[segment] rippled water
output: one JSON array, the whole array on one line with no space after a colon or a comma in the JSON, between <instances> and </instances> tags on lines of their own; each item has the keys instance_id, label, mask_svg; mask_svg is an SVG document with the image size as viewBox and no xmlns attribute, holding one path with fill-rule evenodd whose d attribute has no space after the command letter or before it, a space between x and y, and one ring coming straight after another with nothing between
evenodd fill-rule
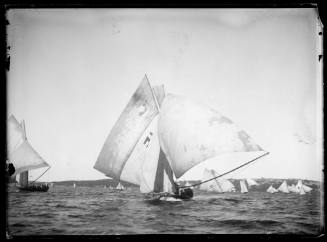
<instances>
[{"instance_id":1,"label":"rippled water","mask_svg":"<svg viewBox=\"0 0 327 242\"><path fill-rule=\"evenodd\" d=\"M39 193L9 192L7 213L9 234L13 236L18 235L97 235L120 234L153 234L162 233L205 234L212 233L216 234L227 233L258 233L262 234L271 233L292 233L320 235L321 213L320 191L315 191L301 196L297 194L271 194L264 192L250 192L246 194L237 193L211 194L195 190L194 198L190 201L174 202L162 202L156 203L145 201L143 196L137 188L129 188L121 192L107 189L102 187L74 187L58 186L49 189L47 193Z\"/></svg>"}]
</instances>

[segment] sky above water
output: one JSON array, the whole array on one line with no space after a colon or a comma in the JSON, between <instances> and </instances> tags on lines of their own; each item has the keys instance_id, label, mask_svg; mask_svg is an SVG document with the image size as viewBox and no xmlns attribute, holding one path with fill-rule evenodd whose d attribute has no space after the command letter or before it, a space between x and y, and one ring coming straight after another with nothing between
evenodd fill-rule
<instances>
[{"instance_id":1,"label":"sky above water","mask_svg":"<svg viewBox=\"0 0 327 242\"><path fill-rule=\"evenodd\" d=\"M262 147L271 153L234 176L249 177L293 178L321 180L322 172L322 85L320 70L322 61L318 62L318 55L322 53L320 32L322 28L317 11L309 9L12 9L7 12L8 25L7 30L10 59L10 69L7 75L7 94L8 118L12 113L19 120L25 119L27 139L52 168L39 180L44 181L103 179L107 177L93 168L105 140L115 122L146 73L152 85L164 84L166 92L183 95L206 104L217 110L240 126ZM41 169L30 172L30 180L42 173Z\"/></svg>"}]
</instances>

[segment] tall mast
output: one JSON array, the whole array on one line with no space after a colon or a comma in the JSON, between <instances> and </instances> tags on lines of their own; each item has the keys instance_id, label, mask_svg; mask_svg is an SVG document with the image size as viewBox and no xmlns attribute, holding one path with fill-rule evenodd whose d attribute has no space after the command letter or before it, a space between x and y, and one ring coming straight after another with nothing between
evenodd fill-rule
<instances>
[{"instance_id":1,"label":"tall mast","mask_svg":"<svg viewBox=\"0 0 327 242\"><path fill-rule=\"evenodd\" d=\"M27 140L26 131L25 125L25 121L23 120L22 119L21 124L23 131L24 136L24 140Z\"/></svg>"}]
</instances>

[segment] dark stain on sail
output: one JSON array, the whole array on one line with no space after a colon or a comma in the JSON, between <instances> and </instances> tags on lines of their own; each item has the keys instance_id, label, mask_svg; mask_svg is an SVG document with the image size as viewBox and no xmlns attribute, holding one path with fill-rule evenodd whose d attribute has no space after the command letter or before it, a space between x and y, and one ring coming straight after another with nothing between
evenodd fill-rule
<instances>
[{"instance_id":1,"label":"dark stain on sail","mask_svg":"<svg viewBox=\"0 0 327 242\"><path fill-rule=\"evenodd\" d=\"M150 140L149 136L147 136L144 142L144 144L147 148L148 147Z\"/></svg>"},{"instance_id":2,"label":"dark stain on sail","mask_svg":"<svg viewBox=\"0 0 327 242\"><path fill-rule=\"evenodd\" d=\"M239 139L243 142L245 149L249 151L250 150L262 150L261 147L253 143L250 137L247 133L242 130L238 132Z\"/></svg>"},{"instance_id":3,"label":"dark stain on sail","mask_svg":"<svg viewBox=\"0 0 327 242\"><path fill-rule=\"evenodd\" d=\"M218 116L214 116L210 118L209 121L209 125L211 126L215 123L221 124L224 123L232 123L232 121L227 118L223 116L217 117Z\"/></svg>"}]
</instances>

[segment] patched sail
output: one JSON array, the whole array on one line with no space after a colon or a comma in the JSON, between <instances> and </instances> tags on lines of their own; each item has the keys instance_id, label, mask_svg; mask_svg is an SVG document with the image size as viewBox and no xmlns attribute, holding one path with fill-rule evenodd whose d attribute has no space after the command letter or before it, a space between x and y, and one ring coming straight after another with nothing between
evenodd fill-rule
<instances>
[{"instance_id":1,"label":"patched sail","mask_svg":"<svg viewBox=\"0 0 327 242\"><path fill-rule=\"evenodd\" d=\"M240 180L240 185L241 193L247 193L248 191L248 189L247 188L244 180Z\"/></svg>"},{"instance_id":2,"label":"patched sail","mask_svg":"<svg viewBox=\"0 0 327 242\"><path fill-rule=\"evenodd\" d=\"M288 185L287 184L286 180L284 180L284 182L279 186L278 191L285 193L289 193Z\"/></svg>"},{"instance_id":3,"label":"patched sail","mask_svg":"<svg viewBox=\"0 0 327 242\"><path fill-rule=\"evenodd\" d=\"M127 105L112 129L104 144L102 149L94 166L95 169L115 179L121 179L121 175L124 167L128 159L131 155L137 143L146 129L153 119L159 112L152 88L146 76L145 76L141 83Z\"/></svg>"},{"instance_id":4,"label":"patched sail","mask_svg":"<svg viewBox=\"0 0 327 242\"><path fill-rule=\"evenodd\" d=\"M12 114L8 120L8 138L7 155L8 161L12 163L15 168L15 173L11 176L14 176L20 173L30 170L45 167L49 167L49 165L35 150L27 140L26 137L25 132L22 126L21 126Z\"/></svg>"},{"instance_id":5,"label":"patched sail","mask_svg":"<svg viewBox=\"0 0 327 242\"><path fill-rule=\"evenodd\" d=\"M239 128L230 120L211 108L178 95L167 95L164 100L161 106L161 111L158 122L159 139L161 147L170 163L176 177L179 178L188 170L194 166L210 158L224 153L235 152L264 151L263 149L252 140L249 135Z\"/></svg>"}]
</instances>

